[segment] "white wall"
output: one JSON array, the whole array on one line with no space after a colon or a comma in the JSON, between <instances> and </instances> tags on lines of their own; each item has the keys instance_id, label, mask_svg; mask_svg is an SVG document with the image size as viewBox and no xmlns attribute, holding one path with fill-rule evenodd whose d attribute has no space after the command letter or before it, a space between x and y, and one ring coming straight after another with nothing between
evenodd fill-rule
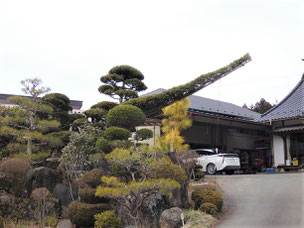
<instances>
[{"instance_id":1,"label":"white wall","mask_svg":"<svg viewBox=\"0 0 304 228\"><path fill-rule=\"evenodd\" d=\"M277 167L279 165L284 164L285 166L284 155L284 142L282 137L277 135L273 135L273 142L274 160L274 166Z\"/></svg>"}]
</instances>

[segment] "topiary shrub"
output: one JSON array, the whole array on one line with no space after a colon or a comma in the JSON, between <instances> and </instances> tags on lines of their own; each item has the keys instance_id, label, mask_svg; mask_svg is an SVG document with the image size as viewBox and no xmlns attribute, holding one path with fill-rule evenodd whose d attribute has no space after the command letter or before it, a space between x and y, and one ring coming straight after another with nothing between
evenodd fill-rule
<instances>
[{"instance_id":1,"label":"topiary shrub","mask_svg":"<svg viewBox=\"0 0 304 228\"><path fill-rule=\"evenodd\" d=\"M124 128L114 127L110 127L106 129L104 133L104 138L108 140L129 140L127 139L131 136L131 132L128 130Z\"/></svg>"},{"instance_id":2,"label":"topiary shrub","mask_svg":"<svg viewBox=\"0 0 304 228\"><path fill-rule=\"evenodd\" d=\"M94 215L102 212L107 210L111 210L111 206L108 204L102 204L104 203L98 204L91 204L83 203L78 201L74 201L69 204L68 209L68 216L72 222L72 223L77 225L77 227L89 227L94 226L95 218L94 220Z\"/></svg>"},{"instance_id":3,"label":"topiary shrub","mask_svg":"<svg viewBox=\"0 0 304 228\"><path fill-rule=\"evenodd\" d=\"M204 187L193 191L191 197L195 204L195 209L198 209L204 203L212 203L215 205L216 205L218 211L221 211L223 206L223 198L222 194L218 193L215 189L215 188L208 186L206 186Z\"/></svg>"},{"instance_id":4,"label":"topiary shrub","mask_svg":"<svg viewBox=\"0 0 304 228\"><path fill-rule=\"evenodd\" d=\"M94 169L89 171L88 171L82 176L80 180L88 185L93 188L95 188L99 185L101 184L101 177L103 176L103 172L99 169Z\"/></svg>"},{"instance_id":5,"label":"topiary shrub","mask_svg":"<svg viewBox=\"0 0 304 228\"><path fill-rule=\"evenodd\" d=\"M103 212L94 216L96 221L95 222L95 228L117 228L121 227L121 221L119 217L117 217L114 211L105 211Z\"/></svg>"},{"instance_id":6,"label":"topiary shrub","mask_svg":"<svg viewBox=\"0 0 304 228\"><path fill-rule=\"evenodd\" d=\"M102 197L96 197L95 195L96 189L94 188L86 187L88 188L83 188L78 191L78 195L80 196L81 202L93 204L104 203L108 203L109 201L109 199Z\"/></svg>"},{"instance_id":7,"label":"topiary shrub","mask_svg":"<svg viewBox=\"0 0 304 228\"><path fill-rule=\"evenodd\" d=\"M106 139L103 137L101 138L99 138L96 142L96 143L95 147L96 151L105 153L106 154L110 153L112 151L112 147L110 142Z\"/></svg>"},{"instance_id":8,"label":"topiary shrub","mask_svg":"<svg viewBox=\"0 0 304 228\"><path fill-rule=\"evenodd\" d=\"M217 212L218 211L217 206L212 203L204 202L206 203L201 204L200 208L199 209L204 212L212 215L215 215Z\"/></svg>"},{"instance_id":9,"label":"topiary shrub","mask_svg":"<svg viewBox=\"0 0 304 228\"><path fill-rule=\"evenodd\" d=\"M46 216L44 219L45 225L48 227L52 227L52 228L56 227L57 223L58 223L58 221L57 217L53 216Z\"/></svg>"},{"instance_id":10,"label":"topiary shrub","mask_svg":"<svg viewBox=\"0 0 304 228\"><path fill-rule=\"evenodd\" d=\"M32 168L28 160L20 158L11 158L6 160L5 160L0 163L0 174L3 180L6 181L11 184L12 188L12 192L15 196L20 196L25 187L25 185L32 171Z\"/></svg>"},{"instance_id":11,"label":"topiary shrub","mask_svg":"<svg viewBox=\"0 0 304 228\"><path fill-rule=\"evenodd\" d=\"M120 105L111 109L107 115L106 119L107 123L108 126L112 126L124 128L132 130L134 130L134 127L137 126L141 125L146 121L146 117L142 110L132 105Z\"/></svg>"},{"instance_id":12,"label":"topiary shrub","mask_svg":"<svg viewBox=\"0 0 304 228\"><path fill-rule=\"evenodd\" d=\"M136 141L140 141L147 140L153 137L153 131L149 129L145 128L144 128L137 130L135 134L135 137L134 137Z\"/></svg>"}]
</instances>

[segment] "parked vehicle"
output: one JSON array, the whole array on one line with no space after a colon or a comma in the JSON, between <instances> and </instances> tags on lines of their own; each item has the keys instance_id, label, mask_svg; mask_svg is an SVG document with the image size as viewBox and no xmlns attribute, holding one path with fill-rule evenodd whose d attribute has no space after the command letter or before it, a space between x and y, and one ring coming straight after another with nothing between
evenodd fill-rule
<instances>
[{"instance_id":1,"label":"parked vehicle","mask_svg":"<svg viewBox=\"0 0 304 228\"><path fill-rule=\"evenodd\" d=\"M212 175L216 173L218 171L224 171L228 174L233 174L235 170L239 170L240 168L240 159L238 155L233 153L228 153L222 152L216 153L214 150L210 149L195 149L198 155L197 160L197 164L198 164L202 166L202 170L207 173Z\"/></svg>"}]
</instances>

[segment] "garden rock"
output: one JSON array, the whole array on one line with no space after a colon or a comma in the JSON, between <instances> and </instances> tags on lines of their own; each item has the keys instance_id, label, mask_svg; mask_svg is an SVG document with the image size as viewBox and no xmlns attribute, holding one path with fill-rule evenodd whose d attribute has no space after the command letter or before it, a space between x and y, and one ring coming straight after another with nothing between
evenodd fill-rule
<instances>
[{"instance_id":1,"label":"garden rock","mask_svg":"<svg viewBox=\"0 0 304 228\"><path fill-rule=\"evenodd\" d=\"M73 228L73 225L69 219L65 219L61 221L59 221L59 223L57 224L57 228Z\"/></svg>"},{"instance_id":2,"label":"garden rock","mask_svg":"<svg viewBox=\"0 0 304 228\"><path fill-rule=\"evenodd\" d=\"M63 206L68 206L71 201L72 203L72 199L71 199L69 187L63 184L59 183L57 183L54 189L53 193L56 198L58 198ZM77 199L78 193L77 187L73 187L73 193L74 199Z\"/></svg>"},{"instance_id":3,"label":"garden rock","mask_svg":"<svg viewBox=\"0 0 304 228\"><path fill-rule=\"evenodd\" d=\"M176 207L174 207L169 209L168 209L164 211L163 212L161 215L160 222L159 220L160 226L162 228L178 228L182 227L181 213L182 215L183 213L183 212L180 208Z\"/></svg>"},{"instance_id":4,"label":"garden rock","mask_svg":"<svg viewBox=\"0 0 304 228\"><path fill-rule=\"evenodd\" d=\"M142 212L143 216L143 219L148 222L149 226L146 228L151 227L158 227L159 220L161 215L164 210L169 208L170 207L169 204L170 204L168 198L165 196L163 196L159 193L157 193L157 194L149 196L144 202L143 204L143 208Z\"/></svg>"},{"instance_id":5,"label":"garden rock","mask_svg":"<svg viewBox=\"0 0 304 228\"><path fill-rule=\"evenodd\" d=\"M2 215L6 215L12 213L12 211L14 207L15 202L15 198L14 196L7 193L3 191L1 191L0 194L0 216Z\"/></svg>"},{"instance_id":6,"label":"garden rock","mask_svg":"<svg viewBox=\"0 0 304 228\"><path fill-rule=\"evenodd\" d=\"M37 189L35 188L46 187L52 193L57 183L57 175L56 170L45 167L38 167L33 170L32 177L30 181L30 186L32 190Z\"/></svg>"}]
</instances>

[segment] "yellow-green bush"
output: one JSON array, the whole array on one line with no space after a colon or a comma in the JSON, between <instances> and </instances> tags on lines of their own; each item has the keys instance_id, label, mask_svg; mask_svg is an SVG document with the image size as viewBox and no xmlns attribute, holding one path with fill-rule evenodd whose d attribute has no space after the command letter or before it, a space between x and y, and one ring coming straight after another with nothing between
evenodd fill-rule
<instances>
[{"instance_id":1,"label":"yellow-green bush","mask_svg":"<svg viewBox=\"0 0 304 228\"><path fill-rule=\"evenodd\" d=\"M97 214L94 216L96 221L95 222L95 228L117 228L121 227L121 221L119 217L117 217L114 211L104 211L104 212Z\"/></svg>"},{"instance_id":2,"label":"yellow-green bush","mask_svg":"<svg viewBox=\"0 0 304 228\"><path fill-rule=\"evenodd\" d=\"M201 204L200 209L202 211L209 214L213 215L217 213L217 206L212 203L204 202L206 203Z\"/></svg>"},{"instance_id":3,"label":"yellow-green bush","mask_svg":"<svg viewBox=\"0 0 304 228\"><path fill-rule=\"evenodd\" d=\"M209 186L205 186L203 187L202 187L193 191L191 197L195 204L195 209L198 209L204 203L212 203L216 206L218 211L221 211L223 206L223 198L222 194L218 193L215 189L214 187Z\"/></svg>"},{"instance_id":4,"label":"yellow-green bush","mask_svg":"<svg viewBox=\"0 0 304 228\"><path fill-rule=\"evenodd\" d=\"M58 223L58 219L54 216L47 216L44 218L45 224L46 226L54 228L52 227L56 227L57 223Z\"/></svg>"}]
</instances>

